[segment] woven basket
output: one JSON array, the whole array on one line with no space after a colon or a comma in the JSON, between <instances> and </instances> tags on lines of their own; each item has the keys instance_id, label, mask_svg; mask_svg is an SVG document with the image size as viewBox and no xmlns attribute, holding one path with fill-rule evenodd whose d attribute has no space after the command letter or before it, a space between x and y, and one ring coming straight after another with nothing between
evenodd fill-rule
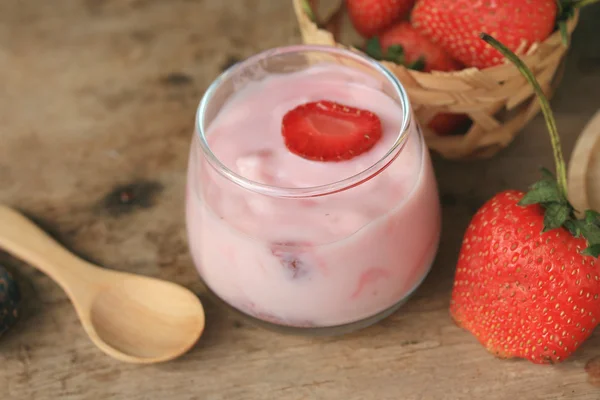
<instances>
[{"instance_id":1,"label":"woven basket","mask_svg":"<svg viewBox=\"0 0 600 400\"><path fill-rule=\"evenodd\" d=\"M508 63L484 69L470 68L454 72L436 72L426 73L408 69L396 64L384 61L384 65L396 75L407 91L416 115L421 124L429 148L449 159L474 159L491 157L510 144L515 137L530 120L538 114L540 107L531 87L513 65ZM517 52L534 73L548 97L552 96L562 77L565 55L568 50L562 43L558 30L543 42L534 44L527 49L521 49ZM329 24L329 30L319 29L304 11L301 0L292 0L304 43L334 46L359 51L354 47L340 44L336 40L349 23L343 7L343 1L337 0L341 7L333 13L336 23ZM439 136L425 127L438 112L468 114L473 123L465 134ZM578 14L568 22L569 37L577 26Z\"/></svg>"}]
</instances>

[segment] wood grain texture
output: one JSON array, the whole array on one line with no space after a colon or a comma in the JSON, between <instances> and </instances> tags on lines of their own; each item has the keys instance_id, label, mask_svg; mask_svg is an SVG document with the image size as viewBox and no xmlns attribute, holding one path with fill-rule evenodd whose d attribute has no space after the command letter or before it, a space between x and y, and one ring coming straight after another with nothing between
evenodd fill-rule
<instances>
[{"instance_id":1,"label":"wood grain texture","mask_svg":"<svg viewBox=\"0 0 600 400\"><path fill-rule=\"evenodd\" d=\"M52 0L2 0L0 10L0 201L23 210L75 253L91 261L121 270L169 279L186 286L205 297L186 248L183 212L185 169L195 110L203 91L224 65L268 47L301 42L289 1L248 0L233 2L214 0ZM491 160L468 163L434 160L444 207L444 229L439 257L428 279L404 308L382 323L350 336L320 339L285 336L250 326L205 300L208 322L204 336L189 354L173 362L152 366L125 365L106 356L89 342L66 295L44 275L1 253L0 261L19 277L25 300L24 318L0 342L0 399L5 400L141 400L162 399L181 400L328 399L358 400L567 399L600 399L597 361L600 356L600 332L596 332L572 359L559 366L538 366L520 361L496 361L467 333L453 325L447 312L455 262L463 232L475 210L498 190L509 188L524 189L538 178L538 166L552 166L552 153L542 117L537 117L510 147ZM569 57L565 78L553 101L566 155L571 153L575 139L600 104L599 7L593 6L583 13Z\"/></svg>"}]
</instances>

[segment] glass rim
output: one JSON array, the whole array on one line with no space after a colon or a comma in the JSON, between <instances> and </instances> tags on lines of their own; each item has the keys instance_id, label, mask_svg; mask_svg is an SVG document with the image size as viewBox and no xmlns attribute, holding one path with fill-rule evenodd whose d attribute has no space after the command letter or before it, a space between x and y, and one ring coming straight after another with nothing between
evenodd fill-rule
<instances>
[{"instance_id":1,"label":"glass rim","mask_svg":"<svg viewBox=\"0 0 600 400\"><path fill-rule=\"evenodd\" d=\"M397 156L406 142L412 117L409 99L406 91L396 76L378 61L353 51L324 45L311 45L300 44L272 48L255 54L245 60L231 66L221 73L210 85L203 96L199 104L196 115L195 123L200 145L209 163L223 177L247 190L272 197L296 198L317 197L344 191L361 184L369 180L381 172L396 158L394 154L398 152ZM359 173L337 181L321 185L306 187L283 187L270 185L250 180L228 168L212 151L208 143L205 130L205 121L208 105L221 84L237 71L264 59L277 55L316 52L335 54L352 59L358 62L368 65L385 77L395 90L402 106L402 123L396 139L388 151L376 162Z\"/></svg>"}]
</instances>

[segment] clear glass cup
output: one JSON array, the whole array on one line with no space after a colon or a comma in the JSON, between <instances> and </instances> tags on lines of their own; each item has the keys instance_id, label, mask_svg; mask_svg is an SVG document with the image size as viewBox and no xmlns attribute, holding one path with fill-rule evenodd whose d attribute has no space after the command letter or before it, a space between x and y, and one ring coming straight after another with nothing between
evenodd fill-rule
<instances>
[{"instance_id":1,"label":"clear glass cup","mask_svg":"<svg viewBox=\"0 0 600 400\"><path fill-rule=\"evenodd\" d=\"M404 89L395 76L379 63L354 52L330 47L299 45L265 51L231 67L215 80L206 92L198 108L195 133L192 140L187 179L186 215L189 246L195 264L204 283L215 297L254 321L268 327L295 333L322 334L341 334L368 326L388 316L401 306L426 277L437 253L440 231L440 207L437 187L428 151ZM283 187L244 175L238 165L231 162L231 154L242 154L253 137L264 133L253 117L259 113L269 116L269 124L281 125L282 112L278 98L299 99L322 92L323 98L334 92L330 84L342 94L349 89L354 94L346 99L383 115L383 124L391 133L390 139L378 147L379 155L373 162L359 167L360 163L301 161L301 170L287 171L296 174L348 170L343 179L311 186ZM244 137L222 144L218 136L227 129L242 129ZM249 162L259 163L268 152L254 149ZM364 104L370 98L379 100Z\"/></svg>"}]
</instances>

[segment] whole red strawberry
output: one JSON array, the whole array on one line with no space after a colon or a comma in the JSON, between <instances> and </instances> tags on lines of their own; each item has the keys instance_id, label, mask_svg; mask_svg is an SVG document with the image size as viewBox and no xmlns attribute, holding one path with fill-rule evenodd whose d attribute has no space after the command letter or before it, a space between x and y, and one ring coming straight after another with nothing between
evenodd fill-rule
<instances>
[{"instance_id":1,"label":"whole red strawberry","mask_svg":"<svg viewBox=\"0 0 600 400\"><path fill-rule=\"evenodd\" d=\"M430 129L434 131L437 135L444 136L452 134L463 130L471 120L466 114L444 113L437 113L434 117L427 125Z\"/></svg>"},{"instance_id":2,"label":"whole red strawberry","mask_svg":"<svg viewBox=\"0 0 600 400\"><path fill-rule=\"evenodd\" d=\"M515 53L521 46L523 42L528 46L546 39L555 28L558 9L556 0L500 0L486 1L460 0L418 0L411 14L411 21L414 27L434 42L439 44L456 59L469 66L481 69L499 64L503 61L502 55L477 37L482 32L489 33Z\"/></svg>"},{"instance_id":3,"label":"whole red strawberry","mask_svg":"<svg viewBox=\"0 0 600 400\"><path fill-rule=\"evenodd\" d=\"M506 191L495 196L475 214L464 237L457 266L450 308L451 315L458 324L471 332L489 351L502 358L524 358L536 363L553 363L562 361L571 355L591 334L600 321L600 261L596 260L600 253L600 213L588 210L584 219L577 219L573 208L567 199L566 173L556 126L549 104L533 74L510 50L488 35L482 35L485 41L491 44L516 65L533 87L540 100L550 132L558 175L556 180L549 171L544 170L544 178L535 184L527 194L517 191Z\"/></svg>"},{"instance_id":4,"label":"whole red strawberry","mask_svg":"<svg viewBox=\"0 0 600 400\"><path fill-rule=\"evenodd\" d=\"M401 22L396 24L384 32L379 37L381 47L384 52L389 52L390 47L396 45L401 46L402 50L401 54L404 58L404 63L409 65L423 59L423 72L438 71L453 71L462 69L461 64L453 59L447 52L437 45L432 42L412 27L409 22Z\"/></svg>"},{"instance_id":5,"label":"whole red strawberry","mask_svg":"<svg viewBox=\"0 0 600 400\"><path fill-rule=\"evenodd\" d=\"M365 37L369 38L381 32L391 26L394 22L407 16L414 4L416 0L345 0L348 13L353 25L358 32Z\"/></svg>"},{"instance_id":6,"label":"whole red strawberry","mask_svg":"<svg viewBox=\"0 0 600 400\"><path fill-rule=\"evenodd\" d=\"M580 254L586 247L586 239L574 237L566 228L560 228L544 232L544 209L538 205L522 206L518 204L525 194L514 190L497 194L477 212L466 232L457 267L450 311L456 322L469 331L491 352L502 358L516 357L528 359L535 363L558 362L565 359L579 347L591 334L600 321L600 263L592 257Z\"/></svg>"}]
</instances>

